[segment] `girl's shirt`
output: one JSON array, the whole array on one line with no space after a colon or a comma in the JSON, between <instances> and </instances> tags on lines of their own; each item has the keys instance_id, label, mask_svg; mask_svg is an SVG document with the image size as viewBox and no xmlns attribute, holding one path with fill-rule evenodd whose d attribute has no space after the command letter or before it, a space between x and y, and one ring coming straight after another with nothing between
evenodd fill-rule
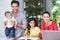
<instances>
[{"instance_id":1,"label":"girl's shirt","mask_svg":"<svg viewBox=\"0 0 60 40\"><path fill-rule=\"evenodd\" d=\"M38 36L40 32L40 31L39 27L36 27L32 29L30 27L30 35L33 36ZM26 34L27 32L27 28L25 32Z\"/></svg>"}]
</instances>

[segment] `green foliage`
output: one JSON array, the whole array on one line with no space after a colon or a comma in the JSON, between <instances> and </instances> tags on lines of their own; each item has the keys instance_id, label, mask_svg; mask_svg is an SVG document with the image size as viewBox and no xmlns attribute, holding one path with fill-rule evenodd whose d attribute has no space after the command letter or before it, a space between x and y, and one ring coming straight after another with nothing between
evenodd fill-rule
<instances>
[{"instance_id":1,"label":"green foliage","mask_svg":"<svg viewBox=\"0 0 60 40\"><path fill-rule=\"evenodd\" d=\"M38 15L41 15L44 10L45 12L45 3L42 1L44 0L24 0L24 1L26 4L26 8L23 10L25 10L27 15L28 15L27 18L32 17L30 16L34 17L35 15L35 17L38 22L41 22L42 18L40 16L38 19ZM44 5L42 4L44 3Z\"/></svg>"},{"instance_id":2,"label":"green foliage","mask_svg":"<svg viewBox=\"0 0 60 40\"><path fill-rule=\"evenodd\" d=\"M60 8L60 4L56 3L56 1L53 1L52 4L52 9L53 13L52 14L53 18L57 23L58 21L58 17L57 17L59 13ZM56 7L55 9L53 8ZM54 10L53 11L53 9L54 9Z\"/></svg>"}]
</instances>

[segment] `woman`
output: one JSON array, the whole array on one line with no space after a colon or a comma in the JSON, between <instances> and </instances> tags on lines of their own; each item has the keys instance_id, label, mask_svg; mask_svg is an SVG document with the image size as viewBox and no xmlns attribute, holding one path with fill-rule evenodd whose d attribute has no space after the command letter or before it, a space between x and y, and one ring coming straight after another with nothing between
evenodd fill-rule
<instances>
[{"instance_id":1,"label":"woman","mask_svg":"<svg viewBox=\"0 0 60 40\"><path fill-rule=\"evenodd\" d=\"M50 13L48 12L44 12L42 15L43 21L41 23L41 30L51 30L58 31L57 23L55 21L51 20L50 19ZM40 32L40 34L41 39L42 37Z\"/></svg>"}]
</instances>

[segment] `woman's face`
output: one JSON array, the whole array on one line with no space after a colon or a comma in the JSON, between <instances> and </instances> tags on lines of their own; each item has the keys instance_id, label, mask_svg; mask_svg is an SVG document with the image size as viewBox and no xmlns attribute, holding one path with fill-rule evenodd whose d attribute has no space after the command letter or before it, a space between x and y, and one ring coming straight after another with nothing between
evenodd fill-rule
<instances>
[{"instance_id":1,"label":"woman's face","mask_svg":"<svg viewBox=\"0 0 60 40\"><path fill-rule=\"evenodd\" d=\"M35 23L33 19L31 22L30 20L29 26L30 24L31 28L35 26Z\"/></svg>"},{"instance_id":2,"label":"woman's face","mask_svg":"<svg viewBox=\"0 0 60 40\"><path fill-rule=\"evenodd\" d=\"M49 14L45 13L44 15L43 13L43 17L42 15L44 22L48 22L50 19L50 18Z\"/></svg>"}]
</instances>

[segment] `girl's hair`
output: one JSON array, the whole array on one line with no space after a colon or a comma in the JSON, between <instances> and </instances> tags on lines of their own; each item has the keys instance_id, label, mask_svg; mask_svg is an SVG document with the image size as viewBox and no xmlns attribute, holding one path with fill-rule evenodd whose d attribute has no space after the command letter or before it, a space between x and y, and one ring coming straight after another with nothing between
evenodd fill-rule
<instances>
[{"instance_id":1,"label":"girl's hair","mask_svg":"<svg viewBox=\"0 0 60 40\"><path fill-rule=\"evenodd\" d=\"M29 18L28 23L27 31L28 35L30 34L30 30L31 26L28 24L32 21L34 21L35 23L35 28L37 25L37 23L35 19L36 18Z\"/></svg>"},{"instance_id":2,"label":"girl's hair","mask_svg":"<svg viewBox=\"0 0 60 40\"><path fill-rule=\"evenodd\" d=\"M48 11L44 11L46 12L43 12L42 17L44 14L48 14L50 18L50 16L51 16L49 12Z\"/></svg>"}]
</instances>

